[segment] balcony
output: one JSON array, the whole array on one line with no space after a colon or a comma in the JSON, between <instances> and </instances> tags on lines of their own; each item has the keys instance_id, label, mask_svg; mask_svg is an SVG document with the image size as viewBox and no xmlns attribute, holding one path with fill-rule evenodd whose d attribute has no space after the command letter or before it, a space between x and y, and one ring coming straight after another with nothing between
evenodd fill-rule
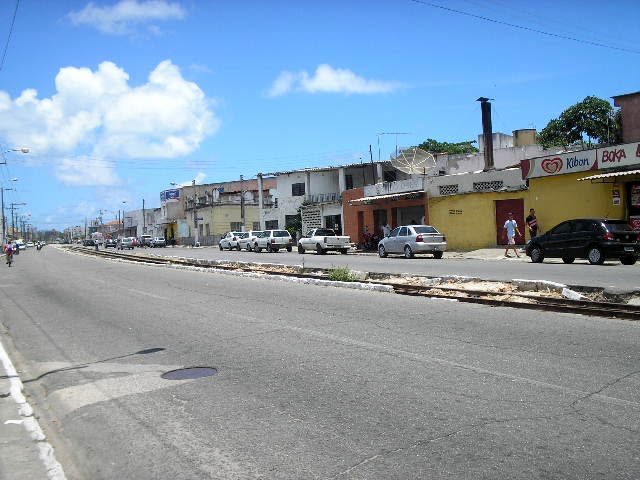
<instances>
[{"instance_id":1,"label":"balcony","mask_svg":"<svg viewBox=\"0 0 640 480\"><path fill-rule=\"evenodd\" d=\"M368 185L364 187L364 197L370 197L384 195L394 194L424 190L423 177L417 177L391 182L384 182L373 185Z\"/></svg>"},{"instance_id":2,"label":"balcony","mask_svg":"<svg viewBox=\"0 0 640 480\"><path fill-rule=\"evenodd\" d=\"M341 194L333 192L335 193L327 193L304 195L304 202L307 204L313 204L336 203L342 203L342 198Z\"/></svg>"}]
</instances>

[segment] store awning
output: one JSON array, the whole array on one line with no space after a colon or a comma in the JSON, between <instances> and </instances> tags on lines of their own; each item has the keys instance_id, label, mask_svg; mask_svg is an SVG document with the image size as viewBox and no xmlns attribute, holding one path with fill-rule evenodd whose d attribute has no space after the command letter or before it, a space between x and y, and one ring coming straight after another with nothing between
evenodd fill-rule
<instances>
[{"instance_id":1,"label":"store awning","mask_svg":"<svg viewBox=\"0 0 640 480\"><path fill-rule=\"evenodd\" d=\"M390 200L410 197L413 196L417 197L420 194L424 194L423 190L418 191L406 192L401 193L381 195L375 196L364 197L356 199L350 201L351 204L364 204L374 202L378 200Z\"/></svg>"},{"instance_id":2,"label":"store awning","mask_svg":"<svg viewBox=\"0 0 640 480\"><path fill-rule=\"evenodd\" d=\"M600 179L617 177L618 176L622 176L640 174L640 169L636 170L633 170L617 172L613 172L609 173L592 175L587 177L579 178L578 181Z\"/></svg>"}]
</instances>

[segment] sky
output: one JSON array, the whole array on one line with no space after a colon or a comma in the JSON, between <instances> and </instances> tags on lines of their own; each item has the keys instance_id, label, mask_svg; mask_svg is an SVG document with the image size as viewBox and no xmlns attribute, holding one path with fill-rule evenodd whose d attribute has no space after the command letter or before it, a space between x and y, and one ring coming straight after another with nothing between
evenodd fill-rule
<instances>
[{"instance_id":1,"label":"sky","mask_svg":"<svg viewBox=\"0 0 640 480\"><path fill-rule=\"evenodd\" d=\"M102 216L105 222L117 218L118 211L160 206L160 192L176 184L207 183L255 178L256 174L388 159L397 146L414 146L429 138L451 142L475 140L482 129L479 97L492 98L494 132L508 133L521 128L543 128L563 111L591 94L611 101L611 96L640 91L640 3L636 0L541 0L536 2L513 0L127 0L4 0L0 5L0 180L6 208L13 202L15 213L39 230L62 229Z\"/></svg>"}]
</instances>

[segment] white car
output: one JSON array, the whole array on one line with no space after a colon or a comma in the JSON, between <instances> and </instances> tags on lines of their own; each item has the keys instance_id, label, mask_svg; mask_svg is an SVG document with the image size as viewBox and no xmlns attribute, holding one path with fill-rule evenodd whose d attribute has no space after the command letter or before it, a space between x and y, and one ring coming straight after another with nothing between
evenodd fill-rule
<instances>
[{"instance_id":1,"label":"white car","mask_svg":"<svg viewBox=\"0 0 640 480\"><path fill-rule=\"evenodd\" d=\"M277 252L284 247L288 252L292 252L293 242L291 235L285 230L266 230L263 235L255 238L254 243L254 252L259 253L263 248L268 252Z\"/></svg>"},{"instance_id":2,"label":"white car","mask_svg":"<svg viewBox=\"0 0 640 480\"><path fill-rule=\"evenodd\" d=\"M255 239L265 233L263 231L257 231L259 230L254 231L244 232L248 234L238 240L239 250L243 250L252 251Z\"/></svg>"},{"instance_id":3,"label":"white car","mask_svg":"<svg viewBox=\"0 0 640 480\"><path fill-rule=\"evenodd\" d=\"M413 258L415 254L419 254L426 253L431 254L437 259L441 259L447 248L447 243L445 235L433 227L428 225L406 225L397 227L391 231L389 235L382 239L378 244L378 252L380 258L385 258L389 254L402 254L407 258Z\"/></svg>"},{"instance_id":4,"label":"white car","mask_svg":"<svg viewBox=\"0 0 640 480\"><path fill-rule=\"evenodd\" d=\"M26 245L26 247L33 247L35 246L34 242L27 242Z\"/></svg>"},{"instance_id":5,"label":"white car","mask_svg":"<svg viewBox=\"0 0 640 480\"><path fill-rule=\"evenodd\" d=\"M225 234L219 241L219 249L222 250L227 249L231 250L236 249L240 250L238 243L239 240L244 237L247 236L247 232L230 231Z\"/></svg>"}]
</instances>

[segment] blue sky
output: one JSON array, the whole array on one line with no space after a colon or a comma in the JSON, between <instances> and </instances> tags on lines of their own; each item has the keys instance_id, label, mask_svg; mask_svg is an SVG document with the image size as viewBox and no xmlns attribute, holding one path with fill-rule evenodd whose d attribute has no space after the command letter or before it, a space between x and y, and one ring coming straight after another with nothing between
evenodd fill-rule
<instances>
[{"instance_id":1,"label":"blue sky","mask_svg":"<svg viewBox=\"0 0 640 480\"><path fill-rule=\"evenodd\" d=\"M368 161L370 144L375 158L387 159L395 147L396 135L377 135L383 132L410 132L397 138L401 146L415 145L429 138L450 142L476 139L482 128L478 96L493 98L493 130L508 133L521 128L543 128L549 120L590 94L603 98L640 91L640 2L481 0L259 0L96 0L92 1L5 0L0 7L0 46L4 55L0 71L0 143L3 151L28 146L30 153L4 152L0 176L5 191L5 204L26 202L18 211L40 230L79 225L103 212L105 220L116 218L118 209L159 206L159 192L176 183L205 183L255 177L256 173Z\"/></svg>"}]
</instances>

